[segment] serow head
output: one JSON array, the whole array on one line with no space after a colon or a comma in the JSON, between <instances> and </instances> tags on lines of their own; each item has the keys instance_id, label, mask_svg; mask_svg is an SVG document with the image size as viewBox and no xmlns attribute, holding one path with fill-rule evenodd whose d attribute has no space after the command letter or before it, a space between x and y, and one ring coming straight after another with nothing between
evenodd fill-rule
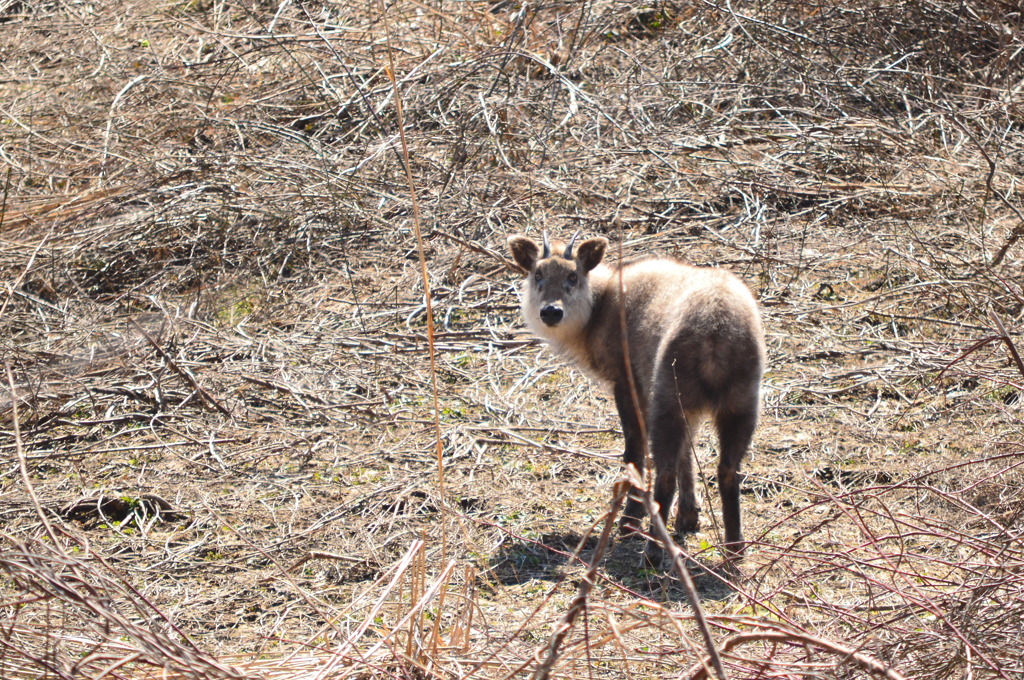
<instances>
[{"instance_id":1,"label":"serow head","mask_svg":"<svg viewBox=\"0 0 1024 680\"><path fill-rule=\"evenodd\" d=\"M566 244L557 242L552 246L545 233L540 245L529 237L518 235L511 236L508 241L513 260L527 275L523 291L523 313L528 324L536 329L578 326L587 323L592 305L589 278L590 272L601 263L608 243L604 237L588 239L576 246L576 235ZM536 326L538 320L544 327Z\"/></svg>"}]
</instances>

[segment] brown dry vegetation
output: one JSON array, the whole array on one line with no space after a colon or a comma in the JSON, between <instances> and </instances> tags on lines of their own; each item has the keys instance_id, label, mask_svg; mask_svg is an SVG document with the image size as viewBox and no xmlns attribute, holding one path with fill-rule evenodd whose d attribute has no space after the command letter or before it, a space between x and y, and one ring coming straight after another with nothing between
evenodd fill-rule
<instances>
[{"instance_id":1,"label":"brown dry vegetation","mask_svg":"<svg viewBox=\"0 0 1024 680\"><path fill-rule=\"evenodd\" d=\"M739 576L720 577L715 491L704 475L704 530L683 545L729 677L1024 677L1024 512L1020 348L1024 214L1024 20L1020 0L631 1L278 0L0 0L0 353L6 366L0 396L0 677L212 677L500 678L529 675L587 572L617 478L618 428L610 399L520 331L507 233L606 233L628 253L656 250L733 269L757 292L765 313L770 359L764 409L743 498L749 555ZM566 678L703 677L706 651L676 574L640 570L636 543L613 543L595 570L586 606L553 658L552 674ZM416 196L436 332L436 391L432 383L412 195ZM701 469L714 467L714 447L700 443ZM403 169L401 120L411 164Z\"/></svg>"}]
</instances>

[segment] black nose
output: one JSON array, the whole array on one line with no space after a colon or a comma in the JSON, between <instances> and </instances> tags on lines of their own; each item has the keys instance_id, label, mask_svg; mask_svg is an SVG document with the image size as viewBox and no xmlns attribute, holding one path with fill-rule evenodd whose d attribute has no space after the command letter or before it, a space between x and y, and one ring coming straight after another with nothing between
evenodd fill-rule
<instances>
[{"instance_id":1,"label":"black nose","mask_svg":"<svg viewBox=\"0 0 1024 680\"><path fill-rule=\"evenodd\" d=\"M548 325L551 326L558 324L563 318L563 311L560 307L553 305L547 305L540 310L540 317L543 322Z\"/></svg>"}]
</instances>

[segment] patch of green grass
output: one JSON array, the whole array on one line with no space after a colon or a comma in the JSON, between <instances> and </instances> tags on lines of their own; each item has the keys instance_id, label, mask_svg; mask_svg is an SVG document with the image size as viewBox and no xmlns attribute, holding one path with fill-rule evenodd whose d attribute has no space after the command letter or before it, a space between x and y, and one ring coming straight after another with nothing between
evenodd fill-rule
<instances>
[{"instance_id":1,"label":"patch of green grass","mask_svg":"<svg viewBox=\"0 0 1024 680\"><path fill-rule=\"evenodd\" d=\"M227 327L233 327L253 314L256 305L254 300L250 295L245 295L228 304L216 312L216 318L220 325Z\"/></svg>"}]
</instances>

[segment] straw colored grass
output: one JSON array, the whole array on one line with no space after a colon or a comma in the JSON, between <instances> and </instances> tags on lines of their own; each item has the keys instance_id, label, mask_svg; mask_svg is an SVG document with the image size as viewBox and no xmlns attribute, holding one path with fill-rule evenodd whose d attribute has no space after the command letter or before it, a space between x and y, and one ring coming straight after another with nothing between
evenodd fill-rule
<instances>
[{"instance_id":1,"label":"straw colored grass","mask_svg":"<svg viewBox=\"0 0 1024 680\"><path fill-rule=\"evenodd\" d=\"M0 0L0 424L0 677L508 678L1020 677L1024 602L1020 328L1024 322L1021 7L993 0L872 2L392 2L197 1L80 3ZM605 234L630 255L654 250L734 270L759 296L770 345L763 414L742 497L749 555L736 574L722 565L710 442L698 443L704 529L683 544L672 567L641 569L640 544L600 534L613 518L621 435L609 397L522 331L507 233Z\"/></svg>"}]
</instances>

